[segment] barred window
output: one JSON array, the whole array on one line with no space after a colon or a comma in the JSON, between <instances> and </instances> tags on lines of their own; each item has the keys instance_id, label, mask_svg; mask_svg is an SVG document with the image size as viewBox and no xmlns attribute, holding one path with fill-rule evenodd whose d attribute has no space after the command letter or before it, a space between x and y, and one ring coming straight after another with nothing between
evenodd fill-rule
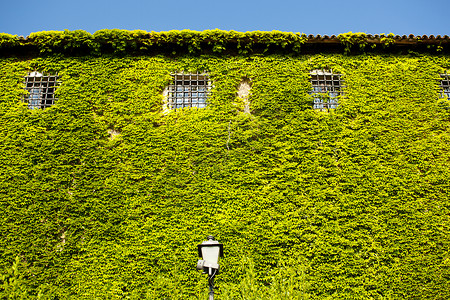
<instances>
[{"instance_id":1,"label":"barred window","mask_svg":"<svg viewBox=\"0 0 450 300\"><path fill-rule=\"evenodd\" d=\"M57 81L58 77L57 75L44 75L40 73L35 71L28 74L25 78L24 84L28 94L24 96L24 101L28 103L28 108L33 109L45 108L53 105L55 100L57 100L55 97L55 91L59 82Z\"/></svg>"},{"instance_id":2,"label":"barred window","mask_svg":"<svg viewBox=\"0 0 450 300\"><path fill-rule=\"evenodd\" d=\"M168 94L168 100L169 108L173 109L177 109L187 107L195 107L202 108L207 105L207 98L209 94L210 89L210 85L209 78L207 74L188 74L182 73L180 74L172 74L173 78L173 82L169 85Z\"/></svg>"},{"instance_id":3,"label":"barred window","mask_svg":"<svg viewBox=\"0 0 450 300\"><path fill-rule=\"evenodd\" d=\"M450 99L450 74L444 73L446 74L440 74L441 78L440 87L440 97Z\"/></svg>"},{"instance_id":4,"label":"barred window","mask_svg":"<svg viewBox=\"0 0 450 300\"><path fill-rule=\"evenodd\" d=\"M312 90L310 93L314 99L313 108L321 110L332 109L337 108L339 96L343 95L342 89L343 87L342 82L343 82L341 74L335 74L331 71L319 70L313 70L310 72L311 78Z\"/></svg>"}]
</instances>

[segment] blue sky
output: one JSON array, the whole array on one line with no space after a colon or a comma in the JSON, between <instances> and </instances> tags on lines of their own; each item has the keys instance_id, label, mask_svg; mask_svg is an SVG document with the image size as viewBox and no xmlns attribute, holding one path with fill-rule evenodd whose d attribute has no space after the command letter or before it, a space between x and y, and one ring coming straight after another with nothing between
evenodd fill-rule
<instances>
[{"instance_id":1,"label":"blue sky","mask_svg":"<svg viewBox=\"0 0 450 300\"><path fill-rule=\"evenodd\" d=\"M161 31L189 29L193 30L220 29L224 30L249 31L257 30L266 31L277 30L310 34L330 35L348 32L363 32L373 34L385 33L425 35L450 35L450 27L447 20L450 7L450 0L358 0L312 0L306 1L283 0L261 1L231 0L226 1L206 0L171 0L167 1L143 0L77 0L73 1L59 0L0 0L0 32L26 36L33 32L48 30L82 29L92 33L100 29L113 28L132 30Z\"/></svg>"}]
</instances>

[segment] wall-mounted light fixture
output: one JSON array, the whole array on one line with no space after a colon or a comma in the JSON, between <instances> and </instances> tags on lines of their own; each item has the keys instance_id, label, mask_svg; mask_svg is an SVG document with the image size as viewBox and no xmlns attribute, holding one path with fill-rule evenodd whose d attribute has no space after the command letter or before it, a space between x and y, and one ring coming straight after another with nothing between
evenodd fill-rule
<instances>
[{"instance_id":1,"label":"wall-mounted light fixture","mask_svg":"<svg viewBox=\"0 0 450 300\"><path fill-rule=\"evenodd\" d=\"M208 275L209 291L209 300L213 300L214 296L214 278L219 272L219 265L218 263L219 257L223 257L223 244L222 244L215 240L213 236L208 236L207 240L198 245L198 253L199 257L202 257L202 260L199 260L197 264L197 269Z\"/></svg>"}]
</instances>

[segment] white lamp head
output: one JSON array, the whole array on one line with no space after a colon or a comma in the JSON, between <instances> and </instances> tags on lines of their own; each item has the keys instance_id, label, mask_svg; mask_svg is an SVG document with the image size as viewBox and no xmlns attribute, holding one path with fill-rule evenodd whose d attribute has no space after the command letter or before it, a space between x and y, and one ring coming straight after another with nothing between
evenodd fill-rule
<instances>
[{"instance_id":1,"label":"white lamp head","mask_svg":"<svg viewBox=\"0 0 450 300\"><path fill-rule=\"evenodd\" d=\"M198 245L198 253L199 257L202 257L203 261L201 261L201 266L198 266L199 269L210 268L215 269L219 269L219 265L218 263L219 257L223 257L223 244L222 244L215 240L213 236L207 236L207 240Z\"/></svg>"}]
</instances>

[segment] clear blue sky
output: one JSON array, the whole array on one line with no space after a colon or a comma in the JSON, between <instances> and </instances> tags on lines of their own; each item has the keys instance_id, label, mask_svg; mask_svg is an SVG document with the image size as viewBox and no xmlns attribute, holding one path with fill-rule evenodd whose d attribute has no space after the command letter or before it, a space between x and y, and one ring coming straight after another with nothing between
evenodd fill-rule
<instances>
[{"instance_id":1,"label":"clear blue sky","mask_svg":"<svg viewBox=\"0 0 450 300\"><path fill-rule=\"evenodd\" d=\"M332 35L351 31L374 34L385 33L425 35L450 35L450 26L448 21L450 8L450 0L308 0L270 0L230 0L226 1L206 0L201 1L195 0L159 0L76 0L72 1L60 0L0 0L0 32L26 36L33 32L48 30L82 29L92 33L98 30L115 28L131 30L138 29L149 31L161 31L189 29L193 30L220 29L225 30L248 31L259 30L266 31L277 30L310 34Z\"/></svg>"}]
</instances>

